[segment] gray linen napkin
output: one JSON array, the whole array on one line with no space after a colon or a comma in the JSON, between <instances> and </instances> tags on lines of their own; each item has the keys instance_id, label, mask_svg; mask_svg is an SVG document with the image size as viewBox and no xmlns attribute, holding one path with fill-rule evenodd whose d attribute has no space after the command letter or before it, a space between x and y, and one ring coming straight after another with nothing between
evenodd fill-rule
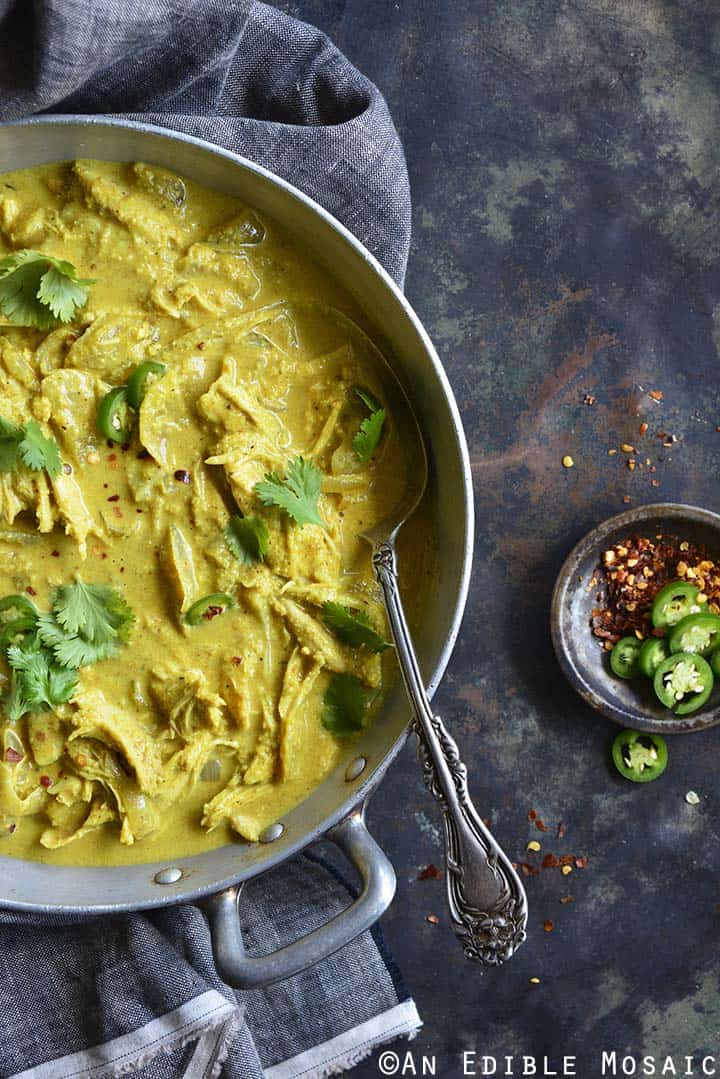
<instances>
[{"instance_id":1,"label":"gray linen napkin","mask_svg":"<svg viewBox=\"0 0 720 1079\"><path fill-rule=\"evenodd\" d=\"M97 113L140 119L205 138L255 160L302 188L338 217L366 244L399 282L403 280L410 238L410 197L403 151L382 95L318 30L252 0L0 0L0 122L40 113ZM415 1032L420 1021L376 929L309 972L263 992L235 993L222 983L214 967L206 921L197 908L183 907L155 913L86 922L65 918L39 918L0 912L0 1078L89 1079L132 1073L146 1079L258 1077L313 1079L345 1070L381 1041ZM309 852L248 885L242 901L249 948L266 952L307 932L346 906L353 891L329 859Z\"/></svg>"}]
</instances>

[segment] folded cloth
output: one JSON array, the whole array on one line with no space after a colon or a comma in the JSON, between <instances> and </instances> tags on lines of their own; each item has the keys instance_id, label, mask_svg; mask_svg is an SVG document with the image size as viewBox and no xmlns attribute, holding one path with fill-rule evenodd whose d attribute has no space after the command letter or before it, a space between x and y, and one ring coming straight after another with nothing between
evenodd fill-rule
<instances>
[{"instance_id":1,"label":"folded cloth","mask_svg":"<svg viewBox=\"0 0 720 1079\"><path fill-rule=\"evenodd\" d=\"M301 187L339 218L371 249L401 284L410 247L410 196L402 147L381 94L319 31L259 2L231 0L0 0L0 122L39 113L101 113L150 122L199 136L249 157ZM0 912L0 1078L91 1079L133 1073L144 1079L259 1077L316 1079L348 1069L380 1042L416 1032L420 1019L376 930L364 934L344 950L304 974L267 990L236 994L221 981L214 966L207 923L195 907L91 921ZM352 890L329 859L310 852L249 883L243 894L243 921L250 950L269 951L310 931L348 904Z\"/></svg>"}]
</instances>

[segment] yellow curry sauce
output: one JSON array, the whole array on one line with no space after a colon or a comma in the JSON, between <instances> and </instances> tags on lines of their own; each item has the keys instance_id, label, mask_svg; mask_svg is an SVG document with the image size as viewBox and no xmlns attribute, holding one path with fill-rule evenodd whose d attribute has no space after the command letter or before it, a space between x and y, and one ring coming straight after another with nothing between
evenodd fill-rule
<instances>
[{"instance_id":1,"label":"yellow curry sauce","mask_svg":"<svg viewBox=\"0 0 720 1079\"><path fill-rule=\"evenodd\" d=\"M16 425L32 419L59 445L63 468L56 478L21 466L0 473L0 596L23 592L47 612L55 589L74 581L113 586L136 616L129 641L114 657L80 668L78 690L68 703L11 721L0 703L4 753L0 768L0 853L45 861L84 864L135 862L194 853L239 837L249 840L315 788L337 761L341 743L321 722L324 693L338 671L356 676L371 702L381 690L383 656L339 640L323 619L323 603L336 600L352 612L364 612L379 633L387 633L362 530L383 517L402 495L401 443L388 416L377 452L367 463L359 460L352 441L368 412L355 388L383 398L376 353L367 336L337 308L353 312L347 298L275 228L238 201L151 166L78 161L0 175L0 258L26 248L68 260L92 283L88 301L69 323L47 331L0 322L0 417ZM281 475L299 454L322 471L318 510L325 525L299 524L279 508L261 504L255 487L269 472ZM165 374L149 383L132 436L124 446L107 441L97 429L98 407L107 394L149 358L165 364ZM268 530L266 558L245 565L229 548L225 533L232 511L261 516ZM188 625L184 615L201 596L229 593L234 605ZM11 674L3 660L0 666L5 701Z\"/></svg>"}]
</instances>

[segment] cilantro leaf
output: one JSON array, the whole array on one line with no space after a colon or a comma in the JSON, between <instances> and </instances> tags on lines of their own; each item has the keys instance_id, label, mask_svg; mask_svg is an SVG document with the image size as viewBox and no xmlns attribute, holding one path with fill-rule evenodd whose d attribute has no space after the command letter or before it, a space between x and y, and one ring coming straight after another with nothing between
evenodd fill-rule
<instances>
[{"instance_id":1,"label":"cilantro leaf","mask_svg":"<svg viewBox=\"0 0 720 1079\"><path fill-rule=\"evenodd\" d=\"M317 467L298 456L288 464L285 477L281 477L276 473L267 473L263 481L256 484L255 490L263 505L275 505L282 509L302 527L306 524L314 524L324 528L325 524L318 512L317 503L322 488L322 473Z\"/></svg>"},{"instance_id":2,"label":"cilantro leaf","mask_svg":"<svg viewBox=\"0 0 720 1079\"><path fill-rule=\"evenodd\" d=\"M339 738L349 737L361 730L364 724L364 719L367 703L367 696L358 678L348 673L340 673L333 676L324 695L321 719L323 727Z\"/></svg>"},{"instance_id":3,"label":"cilantro leaf","mask_svg":"<svg viewBox=\"0 0 720 1079\"><path fill-rule=\"evenodd\" d=\"M68 636L57 622L52 613L41 613L37 625L37 634L44 645L51 650L55 660L61 666L69 669L87 666L116 654L120 647L118 642L113 642L103 645L94 644L77 635Z\"/></svg>"},{"instance_id":4,"label":"cilantro leaf","mask_svg":"<svg viewBox=\"0 0 720 1079\"><path fill-rule=\"evenodd\" d=\"M353 647L364 646L374 653L379 653L391 647L390 643L385 640L374 628L369 617L365 611L352 612L344 605L330 601L323 603L323 618L325 623L341 641Z\"/></svg>"},{"instance_id":5,"label":"cilantro leaf","mask_svg":"<svg viewBox=\"0 0 720 1079\"><path fill-rule=\"evenodd\" d=\"M22 708L21 715L26 711L40 711L55 707L69 700L77 689L78 680L77 671L64 669L54 664L51 655L36 642L32 642L27 646L13 645L8 648L6 653L8 662L14 673L14 682L7 707L15 713Z\"/></svg>"},{"instance_id":6,"label":"cilantro leaf","mask_svg":"<svg viewBox=\"0 0 720 1079\"><path fill-rule=\"evenodd\" d=\"M72 319L77 308L84 306L88 297L88 286L94 282L90 279L79 279L74 266L69 262L31 250L22 250L0 260L0 314L13 324L35 327L41 329L51 329L59 322L67 323Z\"/></svg>"},{"instance_id":7,"label":"cilantro leaf","mask_svg":"<svg viewBox=\"0 0 720 1079\"><path fill-rule=\"evenodd\" d=\"M58 443L53 439L45 436L37 422L33 420L25 424L22 430L23 435L18 447L20 455L26 466L35 471L46 470L51 477L57 476L61 469L61 461Z\"/></svg>"},{"instance_id":8,"label":"cilantro leaf","mask_svg":"<svg viewBox=\"0 0 720 1079\"><path fill-rule=\"evenodd\" d=\"M23 429L0 417L0 472L9 472L16 466L20 444L23 438Z\"/></svg>"},{"instance_id":9,"label":"cilantro leaf","mask_svg":"<svg viewBox=\"0 0 720 1079\"><path fill-rule=\"evenodd\" d=\"M87 584L78 579L75 583L56 589L53 598L53 612L56 620L69 637L78 636L88 643L101 646L116 642L127 643L134 620L134 614L122 596L110 586Z\"/></svg>"},{"instance_id":10,"label":"cilantro leaf","mask_svg":"<svg viewBox=\"0 0 720 1079\"><path fill-rule=\"evenodd\" d=\"M376 451L380 441L386 417L386 411L371 393L356 387L356 393L370 411L370 415L363 420L358 431L354 437L352 444L355 452L361 462L367 463Z\"/></svg>"},{"instance_id":11,"label":"cilantro leaf","mask_svg":"<svg viewBox=\"0 0 720 1079\"><path fill-rule=\"evenodd\" d=\"M263 561L268 550L269 536L266 524L259 516L252 516L242 517L236 515L231 518L225 533L225 537L228 548L241 564L248 565Z\"/></svg>"}]
</instances>

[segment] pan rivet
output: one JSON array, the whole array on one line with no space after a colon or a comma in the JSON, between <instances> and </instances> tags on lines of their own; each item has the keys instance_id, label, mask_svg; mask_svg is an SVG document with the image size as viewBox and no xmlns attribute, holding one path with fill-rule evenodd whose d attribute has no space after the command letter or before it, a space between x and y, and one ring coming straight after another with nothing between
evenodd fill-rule
<instances>
[{"instance_id":1,"label":"pan rivet","mask_svg":"<svg viewBox=\"0 0 720 1079\"><path fill-rule=\"evenodd\" d=\"M277 822L265 828L258 838L261 843L269 843L278 839L283 833L285 829L283 823Z\"/></svg>"},{"instance_id":2,"label":"pan rivet","mask_svg":"<svg viewBox=\"0 0 720 1079\"><path fill-rule=\"evenodd\" d=\"M345 776L346 781L352 781L358 778L365 769L367 762L366 758L360 756L350 763L346 771Z\"/></svg>"},{"instance_id":3,"label":"pan rivet","mask_svg":"<svg viewBox=\"0 0 720 1079\"><path fill-rule=\"evenodd\" d=\"M182 870L177 867L170 867L158 872L154 878L155 883L163 885L176 883L182 876Z\"/></svg>"}]
</instances>

